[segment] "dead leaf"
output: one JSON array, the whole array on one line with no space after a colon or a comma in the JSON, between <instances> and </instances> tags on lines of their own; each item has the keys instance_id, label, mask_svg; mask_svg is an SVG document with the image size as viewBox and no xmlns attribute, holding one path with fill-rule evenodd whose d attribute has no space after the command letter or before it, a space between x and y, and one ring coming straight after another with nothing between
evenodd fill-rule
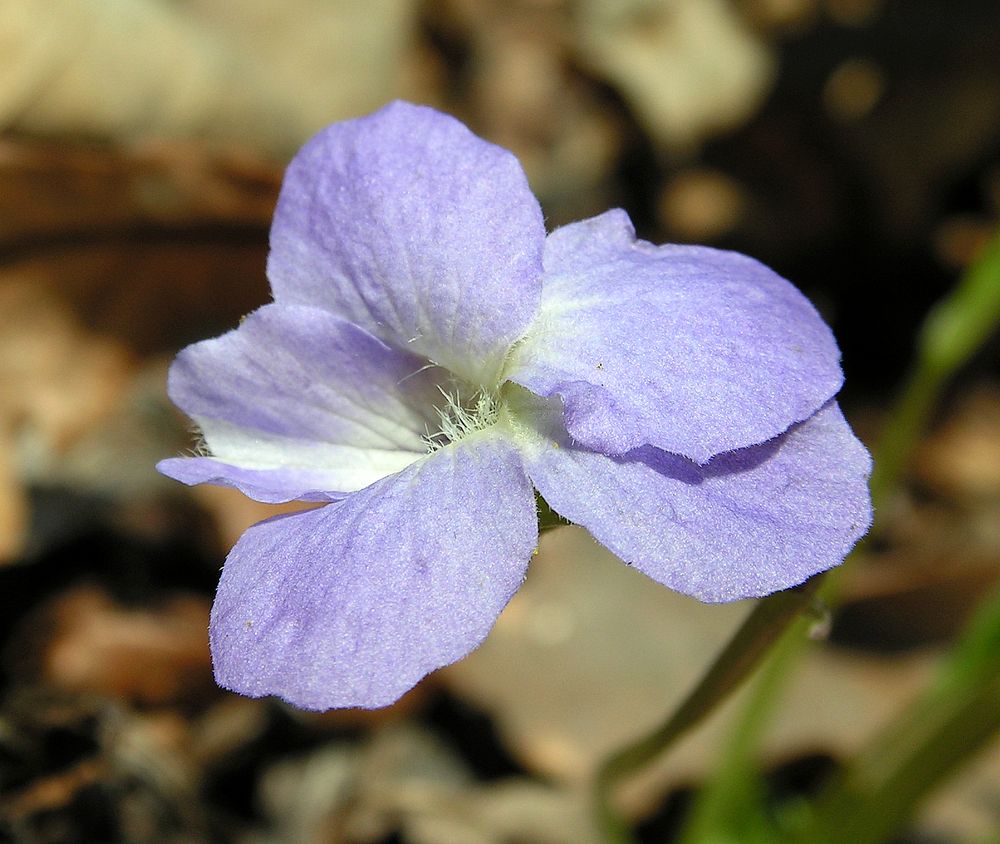
<instances>
[{"instance_id":1,"label":"dead leaf","mask_svg":"<svg viewBox=\"0 0 1000 844\"><path fill-rule=\"evenodd\" d=\"M6 141L0 143L0 443L4 451L0 466L0 559L15 559L26 544L26 485L65 486L133 504L163 488L153 464L189 444L184 427L165 397L166 358L148 359L229 328L268 298L264 269L267 231L279 183L280 171L259 161L163 144L132 152L88 146L64 147Z\"/></svg>"},{"instance_id":2,"label":"dead leaf","mask_svg":"<svg viewBox=\"0 0 1000 844\"><path fill-rule=\"evenodd\" d=\"M579 69L572 42L570 6L561 2L511 5L503 0L452 0L427 7L428 28L450 42L461 42L469 52L465 69L458 73L451 84L461 93L448 103L450 109L463 116L479 134L515 152L546 212L549 224L555 226L599 213L610 203L606 187L620 161L626 129L620 109L613 108Z\"/></svg>"},{"instance_id":3,"label":"dead leaf","mask_svg":"<svg viewBox=\"0 0 1000 844\"><path fill-rule=\"evenodd\" d=\"M952 499L987 498L1000 498L1000 386L983 384L963 395L956 406L949 411L947 420L922 442L916 457L917 479L939 494Z\"/></svg>"},{"instance_id":4,"label":"dead leaf","mask_svg":"<svg viewBox=\"0 0 1000 844\"><path fill-rule=\"evenodd\" d=\"M168 2L161 0L117 0L113 3L70 0L17 0L3 5L0 18L0 127L41 135L78 135L117 139L162 138L204 138L287 156L321 125L371 110L391 98L397 89L414 20L411 0L332 1L290 0L277 9L272 3Z\"/></svg>"},{"instance_id":5,"label":"dead leaf","mask_svg":"<svg viewBox=\"0 0 1000 844\"><path fill-rule=\"evenodd\" d=\"M272 767L261 781L261 802L276 831L279 841L326 841L377 842L398 835L409 844L507 844L518 840L535 844L592 844L595 840L586 801L579 794L519 778L483 784L477 782L453 751L425 729L415 726L392 726L377 731L369 742L360 746L340 742Z\"/></svg>"},{"instance_id":6,"label":"dead leaf","mask_svg":"<svg viewBox=\"0 0 1000 844\"><path fill-rule=\"evenodd\" d=\"M919 810L913 824L927 841L984 842L994 840L1000 825L1000 741L994 741L956 773L954 777L929 797Z\"/></svg>"},{"instance_id":7,"label":"dead leaf","mask_svg":"<svg viewBox=\"0 0 1000 844\"><path fill-rule=\"evenodd\" d=\"M0 743L4 752L3 789L0 798L0 829L14 841L154 841L166 844L196 844L209 841L205 820L197 798L198 778L185 756L186 729L174 715L137 715L101 698L21 689L6 698L0 716Z\"/></svg>"},{"instance_id":8,"label":"dead leaf","mask_svg":"<svg viewBox=\"0 0 1000 844\"><path fill-rule=\"evenodd\" d=\"M22 682L41 682L59 690L118 698L147 705L188 704L213 692L208 645L208 601L202 597L178 595L166 598L155 606L129 607L119 604L97 586L80 586L60 594L25 618L4 656Z\"/></svg>"},{"instance_id":9,"label":"dead leaf","mask_svg":"<svg viewBox=\"0 0 1000 844\"><path fill-rule=\"evenodd\" d=\"M620 563L579 528L562 528L545 535L541 553L533 559L526 583L508 606L484 645L469 657L442 672L443 682L493 715L510 750L532 770L584 789L599 762L611 751L653 729L681 699L747 613L748 604L706 605L672 592ZM898 710L925 677L933 659L927 653L889 660L816 647L798 668L764 745L766 760L777 761L802 752L851 753L879 725ZM633 810L653 804L667 789L701 777L715 762L719 742L743 698L738 695L624 791Z\"/></svg>"},{"instance_id":10,"label":"dead leaf","mask_svg":"<svg viewBox=\"0 0 1000 844\"><path fill-rule=\"evenodd\" d=\"M719 131L736 127L756 111L770 88L775 74L775 62L768 48L749 30L726 0L631 0L610 4L601 0L579 0L578 48L584 61L619 89L635 110L639 121L659 145L677 148L689 148Z\"/></svg>"},{"instance_id":11,"label":"dead leaf","mask_svg":"<svg viewBox=\"0 0 1000 844\"><path fill-rule=\"evenodd\" d=\"M38 289L32 278L5 275L0 267L0 448L0 500L4 504L0 521L0 562L16 558L26 541L28 511L24 488L26 480L42 476L83 436L109 418L127 384L133 362L128 351L110 339L93 336L78 325L64 303Z\"/></svg>"}]
</instances>

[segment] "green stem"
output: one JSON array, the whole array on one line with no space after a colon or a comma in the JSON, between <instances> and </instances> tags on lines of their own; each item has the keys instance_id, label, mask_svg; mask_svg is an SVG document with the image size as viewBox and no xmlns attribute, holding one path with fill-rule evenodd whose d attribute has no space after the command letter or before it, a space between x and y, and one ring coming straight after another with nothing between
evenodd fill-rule
<instances>
[{"instance_id":1,"label":"green stem","mask_svg":"<svg viewBox=\"0 0 1000 844\"><path fill-rule=\"evenodd\" d=\"M888 420L876 452L875 467L871 481L873 497L881 502L896 486L908 459L924 430L942 388L948 379L978 351L995 330L1000 319L1000 232L986 246L953 291L933 307L925 319L920 332L915 366Z\"/></svg>"},{"instance_id":2,"label":"green stem","mask_svg":"<svg viewBox=\"0 0 1000 844\"><path fill-rule=\"evenodd\" d=\"M946 665L945 679L908 709L825 791L814 811L815 819L802 841L820 842L848 840L859 844L882 841L903 823L917 801L1000 727L1000 592L979 616ZM925 428L945 382L984 344L1000 322L1000 233L986 247L953 292L930 311L920 333L916 366L887 422L877 451L871 485L876 512L897 486L907 462ZM824 598L834 605L841 572L824 588Z\"/></svg>"},{"instance_id":3,"label":"green stem","mask_svg":"<svg viewBox=\"0 0 1000 844\"><path fill-rule=\"evenodd\" d=\"M812 844L833 844L847 840L855 844L880 844L904 825L919 801L1000 729L1000 589L979 611L959 644L946 661L937 682L908 707L906 711L868 745L821 794L805 826L793 841Z\"/></svg>"},{"instance_id":4,"label":"green stem","mask_svg":"<svg viewBox=\"0 0 1000 844\"><path fill-rule=\"evenodd\" d=\"M813 620L801 614L787 629L772 649L754 681L752 693L732 727L722 755L709 782L700 791L693 807L685 821L680 844L769 844L775 840L775 829L764 813L764 787L756 769L755 751L770 719L772 701L778 697L789 679L788 667L808 641L808 632Z\"/></svg>"},{"instance_id":5,"label":"green stem","mask_svg":"<svg viewBox=\"0 0 1000 844\"><path fill-rule=\"evenodd\" d=\"M795 588L774 594L759 601L732 638L688 696L661 726L632 744L621 749L606 760L597 773L594 786L596 820L606 839L614 844L627 844L633 840L629 827L611 804L611 793L619 781L659 756L675 741L704 718L733 692L750 676L782 634L809 605L822 579L820 575Z\"/></svg>"},{"instance_id":6,"label":"green stem","mask_svg":"<svg viewBox=\"0 0 1000 844\"><path fill-rule=\"evenodd\" d=\"M875 461L870 483L873 501L880 505L886 501L889 495L897 486L908 461L925 429L948 373L929 365L922 365L915 369L905 386L890 417L875 451Z\"/></svg>"}]
</instances>

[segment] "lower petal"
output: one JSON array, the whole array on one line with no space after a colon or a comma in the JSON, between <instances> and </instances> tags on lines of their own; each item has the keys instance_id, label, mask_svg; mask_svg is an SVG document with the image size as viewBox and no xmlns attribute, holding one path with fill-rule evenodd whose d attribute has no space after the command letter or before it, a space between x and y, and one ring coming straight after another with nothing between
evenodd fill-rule
<instances>
[{"instance_id":1,"label":"lower petal","mask_svg":"<svg viewBox=\"0 0 1000 844\"><path fill-rule=\"evenodd\" d=\"M801 583L810 576L838 564L870 526L871 508L867 482L871 464L867 450L856 440L835 402L831 402L809 419L765 444L720 455L704 465L647 446L617 458L575 448L560 436L554 423L524 453L527 472L548 504L562 516L582 526L621 559L666 586L705 601L716 602L761 596Z\"/></svg>"},{"instance_id":2,"label":"lower petal","mask_svg":"<svg viewBox=\"0 0 1000 844\"><path fill-rule=\"evenodd\" d=\"M263 522L247 530L227 559L212 614L211 639L216 678L222 686L252 697L275 694L302 708L377 707L391 703L428 673L462 657L480 644L521 581L538 536L533 492L512 445L494 435L482 434L438 451L398 473L326 507Z\"/></svg>"}]
</instances>

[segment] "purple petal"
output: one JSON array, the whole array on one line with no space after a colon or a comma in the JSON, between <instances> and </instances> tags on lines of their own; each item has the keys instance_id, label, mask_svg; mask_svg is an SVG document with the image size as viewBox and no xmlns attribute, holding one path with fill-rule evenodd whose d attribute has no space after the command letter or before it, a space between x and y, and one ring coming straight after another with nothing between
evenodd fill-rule
<instances>
[{"instance_id":1,"label":"purple petal","mask_svg":"<svg viewBox=\"0 0 1000 844\"><path fill-rule=\"evenodd\" d=\"M326 311L309 307L268 305L248 316L240 327L220 337L191 345L179 354L170 371L168 390L174 402L197 421L212 457L165 461L160 469L185 483L222 483L235 486L253 498L269 502L305 498L320 500L339 497L402 469L427 453L422 437L437 424L432 405L441 398L435 387L444 373L416 356L393 349L363 330Z\"/></svg>"},{"instance_id":2,"label":"purple petal","mask_svg":"<svg viewBox=\"0 0 1000 844\"><path fill-rule=\"evenodd\" d=\"M736 253L694 246L655 246L636 240L625 212L617 211L555 231L547 240L542 301L538 317L526 340L514 348L506 377L540 395L563 397L567 429L577 441L608 454L621 454L646 443L703 463L718 453L770 440L794 423L806 419L835 394L842 383L838 348L829 329L799 290L755 260Z\"/></svg>"},{"instance_id":3,"label":"purple petal","mask_svg":"<svg viewBox=\"0 0 1000 844\"><path fill-rule=\"evenodd\" d=\"M254 500L266 503L285 503L293 500L312 501L329 501L342 499L345 494L334 491L343 484L343 473L336 471L329 472L298 468L248 469L204 457L170 458L159 462L156 468L160 473L190 486L205 483L235 488Z\"/></svg>"},{"instance_id":4,"label":"purple petal","mask_svg":"<svg viewBox=\"0 0 1000 844\"><path fill-rule=\"evenodd\" d=\"M259 523L245 533L227 558L212 615L211 642L217 682L249 696L278 695L301 708L378 707L391 703L429 672L457 660L479 645L520 583L538 538L533 492L511 444L485 433L441 450L401 472L325 508Z\"/></svg>"},{"instance_id":5,"label":"purple petal","mask_svg":"<svg viewBox=\"0 0 1000 844\"><path fill-rule=\"evenodd\" d=\"M428 108L396 102L367 117L335 124L318 134L299 152L287 170L272 227L268 270L275 301L328 308L397 347L409 349L455 372L472 383L493 385L508 347L523 334L535 313L540 293L541 256L545 234L541 211L513 154L477 138L457 120Z\"/></svg>"},{"instance_id":6,"label":"purple petal","mask_svg":"<svg viewBox=\"0 0 1000 844\"><path fill-rule=\"evenodd\" d=\"M801 583L810 576L838 564L871 524L871 511L867 480L871 466L869 455L853 434L833 401L808 420L768 443L720 455L704 466L647 446L619 458L574 448L559 427L558 409L550 406L541 436L524 449L527 472L543 497L556 512L582 526L622 560L673 589L711 603L760 596Z\"/></svg>"}]
</instances>

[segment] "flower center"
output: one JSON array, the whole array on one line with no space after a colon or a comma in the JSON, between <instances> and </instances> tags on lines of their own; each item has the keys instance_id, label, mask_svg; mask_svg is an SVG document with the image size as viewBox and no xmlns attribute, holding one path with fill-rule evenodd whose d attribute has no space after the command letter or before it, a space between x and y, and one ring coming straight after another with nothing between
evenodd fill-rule
<instances>
[{"instance_id":1,"label":"flower center","mask_svg":"<svg viewBox=\"0 0 1000 844\"><path fill-rule=\"evenodd\" d=\"M426 434L423 439L429 453L462 439L473 433L493 426L497 422L500 406L498 396L481 388L466 398L458 388L451 392L439 387L444 403L433 408L438 418L438 431Z\"/></svg>"}]
</instances>

